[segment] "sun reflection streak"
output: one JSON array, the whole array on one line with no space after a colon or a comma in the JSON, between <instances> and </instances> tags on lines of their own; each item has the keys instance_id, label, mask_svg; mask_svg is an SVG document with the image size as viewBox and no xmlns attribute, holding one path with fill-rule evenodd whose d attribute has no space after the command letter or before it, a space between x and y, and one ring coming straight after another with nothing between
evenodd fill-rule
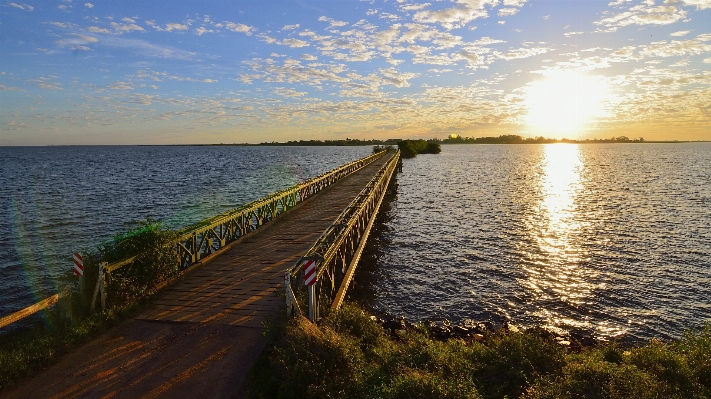
<instances>
[{"instance_id":1,"label":"sun reflection streak","mask_svg":"<svg viewBox=\"0 0 711 399\"><path fill-rule=\"evenodd\" d=\"M591 319L584 310L594 305L593 297L595 291L605 286L594 282L598 273L585 265L589 255L580 238L585 223L577 207L577 200L583 190L583 172L585 167L579 145L553 144L543 146L543 155L541 159L537 201L533 204L527 222L527 227L534 246L529 253L529 259L522 265L527 277L521 282L534 302L539 302L535 316L541 320L546 328L560 331L572 328L592 329L605 336L615 335L620 332L605 322L592 325Z\"/></svg>"}]
</instances>

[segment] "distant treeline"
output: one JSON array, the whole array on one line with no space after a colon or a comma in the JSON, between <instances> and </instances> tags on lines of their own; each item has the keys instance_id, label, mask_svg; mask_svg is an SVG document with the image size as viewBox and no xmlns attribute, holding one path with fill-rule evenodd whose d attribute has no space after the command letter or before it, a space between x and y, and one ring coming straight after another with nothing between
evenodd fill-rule
<instances>
[{"instance_id":1,"label":"distant treeline","mask_svg":"<svg viewBox=\"0 0 711 399\"><path fill-rule=\"evenodd\" d=\"M450 135L447 139L440 139L434 138L427 140L405 140L397 138L393 138L384 140L378 140L374 139L370 140L351 139L337 140L294 140L286 142L263 142L258 145L265 146L361 146L376 145L380 146L397 145L406 141L414 143L419 142L435 143L440 144L538 144L561 143L641 143L646 142L644 138L630 138L626 136L621 136L602 139L593 139L577 140L564 138L560 139L546 138L542 136L525 138L519 135L501 135L497 137L463 137L456 135Z\"/></svg>"},{"instance_id":2,"label":"distant treeline","mask_svg":"<svg viewBox=\"0 0 711 399\"><path fill-rule=\"evenodd\" d=\"M369 140L351 139L347 138L344 140L300 140L298 141L294 140L286 142L263 142L258 145L265 146L357 146L380 145L384 146L387 145L396 145L403 139Z\"/></svg>"},{"instance_id":3,"label":"distant treeline","mask_svg":"<svg viewBox=\"0 0 711 399\"><path fill-rule=\"evenodd\" d=\"M439 141L444 144L533 144L562 143L640 143L646 141L642 137L634 139L624 136L613 137L606 139L595 139L577 140L564 138L560 139L547 138L540 136L533 138L527 138L517 135L503 135L496 137L480 137L476 138L468 137L463 137L456 135L451 135L446 139Z\"/></svg>"}]
</instances>

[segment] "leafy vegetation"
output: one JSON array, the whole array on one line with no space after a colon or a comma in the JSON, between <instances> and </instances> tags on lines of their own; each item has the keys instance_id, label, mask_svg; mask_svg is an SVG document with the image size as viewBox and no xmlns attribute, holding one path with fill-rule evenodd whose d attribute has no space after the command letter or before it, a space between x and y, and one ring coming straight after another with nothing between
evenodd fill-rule
<instances>
[{"instance_id":1,"label":"leafy vegetation","mask_svg":"<svg viewBox=\"0 0 711 399\"><path fill-rule=\"evenodd\" d=\"M330 314L318 327L303 319L291 321L253 369L250 376L252 398L507 398L711 398L711 325L701 331L691 332L678 342L664 343L655 340L644 346L626 349L610 344L585 349L578 353L570 353L541 330L492 333L482 341L454 339L440 341L429 336L428 330L421 328L390 335L358 307L347 305L338 312Z\"/></svg>"},{"instance_id":2,"label":"leafy vegetation","mask_svg":"<svg viewBox=\"0 0 711 399\"><path fill-rule=\"evenodd\" d=\"M403 158L413 158L419 154L438 154L441 152L441 148L439 144L434 141L416 140L404 140L397 143L399 149Z\"/></svg>"},{"instance_id":3,"label":"leafy vegetation","mask_svg":"<svg viewBox=\"0 0 711 399\"><path fill-rule=\"evenodd\" d=\"M76 276L69 270L59 286L70 285L72 293L70 299L43 311L44 319L2 335L0 341L0 391L25 374L55 361L61 353L65 353L119 321L154 294L161 285L179 273L175 243L178 234L151 220L142 222L138 222L136 227L129 232L115 237L84 256L84 262L86 286L82 293L79 289ZM107 295L107 310L92 314L89 308L98 276L99 262L112 262L136 256L135 262L106 275Z\"/></svg>"}]
</instances>

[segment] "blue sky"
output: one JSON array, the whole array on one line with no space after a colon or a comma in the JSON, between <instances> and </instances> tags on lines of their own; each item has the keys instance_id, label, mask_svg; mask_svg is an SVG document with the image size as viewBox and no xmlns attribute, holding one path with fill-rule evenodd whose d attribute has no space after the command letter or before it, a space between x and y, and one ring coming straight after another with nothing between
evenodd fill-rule
<instances>
[{"instance_id":1,"label":"blue sky","mask_svg":"<svg viewBox=\"0 0 711 399\"><path fill-rule=\"evenodd\" d=\"M451 134L476 137L504 134L578 138L603 138L622 135L648 139L711 140L711 0L549 1L530 0L250 1L24 1L0 2L0 145L126 144L233 143L312 139L376 138L444 138Z\"/></svg>"}]
</instances>

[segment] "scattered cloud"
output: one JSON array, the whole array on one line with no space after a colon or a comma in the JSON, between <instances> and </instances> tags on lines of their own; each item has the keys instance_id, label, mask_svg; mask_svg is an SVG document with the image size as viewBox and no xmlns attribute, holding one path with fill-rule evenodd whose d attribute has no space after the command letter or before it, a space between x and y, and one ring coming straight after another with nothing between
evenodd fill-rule
<instances>
[{"instance_id":1,"label":"scattered cloud","mask_svg":"<svg viewBox=\"0 0 711 399\"><path fill-rule=\"evenodd\" d=\"M519 9L515 8L500 8L498 12L498 16L511 16L516 14L517 12L518 14Z\"/></svg>"},{"instance_id":2,"label":"scattered cloud","mask_svg":"<svg viewBox=\"0 0 711 399\"><path fill-rule=\"evenodd\" d=\"M241 23L226 22L225 27L229 30L234 32L243 33L249 36L252 35L255 29L251 26L246 25Z\"/></svg>"},{"instance_id":3,"label":"scattered cloud","mask_svg":"<svg viewBox=\"0 0 711 399\"><path fill-rule=\"evenodd\" d=\"M691 32L690 30L686 30L682 31L677 31L670 34L670 36L677 37L685 36Z\"/></svg>"},{"instance_id":4,"label":"scattered cloud","mask_svg":"<svg viewBox=\"0 0 711 399\"><path fill-rule=\"evenodd\" d=\"M84 4L85 7L90 8L90 9L94 7L95 6L91 3L88 3L88 2Z\"/></svg>"},{"instance_id":5,"label":"scattered cloud","mask_svg":"<svg viewBox=\"0 0 711 399\"><path fill-rule=\"evenodd\" d=\"M298 29L300 26L300 24L295 24L291 25L286 25L281 29L284 30L291 30Z\"/></svg>"},{"instance_id":6,"label":"scattered cloud","mask_svg":"<svg viewBox=\"0 0 711 399\"><path fill-rule=\"evenodd\" d=\"M672 5L654 6L654 1L650 0L631 7L626 11L613 14L607 10L603 15L609 15L592 23L610 28L622 27L632 25L665 25L677 22L686 18L687 12L683 9Z\"/></svg>"},{"instance_id":7,"label":"scattered cloud","mask_svg":"<svg viewBox=\"0 0 711 399\"><path fill-rule=\"evenodd\" d=\"M21 10L28 11L30 12L34 10L34 7L30 5L24 4L20 4L12 2L8 3L8 5L12 7L17 8Z\"/></svg>"}]
</instances>

